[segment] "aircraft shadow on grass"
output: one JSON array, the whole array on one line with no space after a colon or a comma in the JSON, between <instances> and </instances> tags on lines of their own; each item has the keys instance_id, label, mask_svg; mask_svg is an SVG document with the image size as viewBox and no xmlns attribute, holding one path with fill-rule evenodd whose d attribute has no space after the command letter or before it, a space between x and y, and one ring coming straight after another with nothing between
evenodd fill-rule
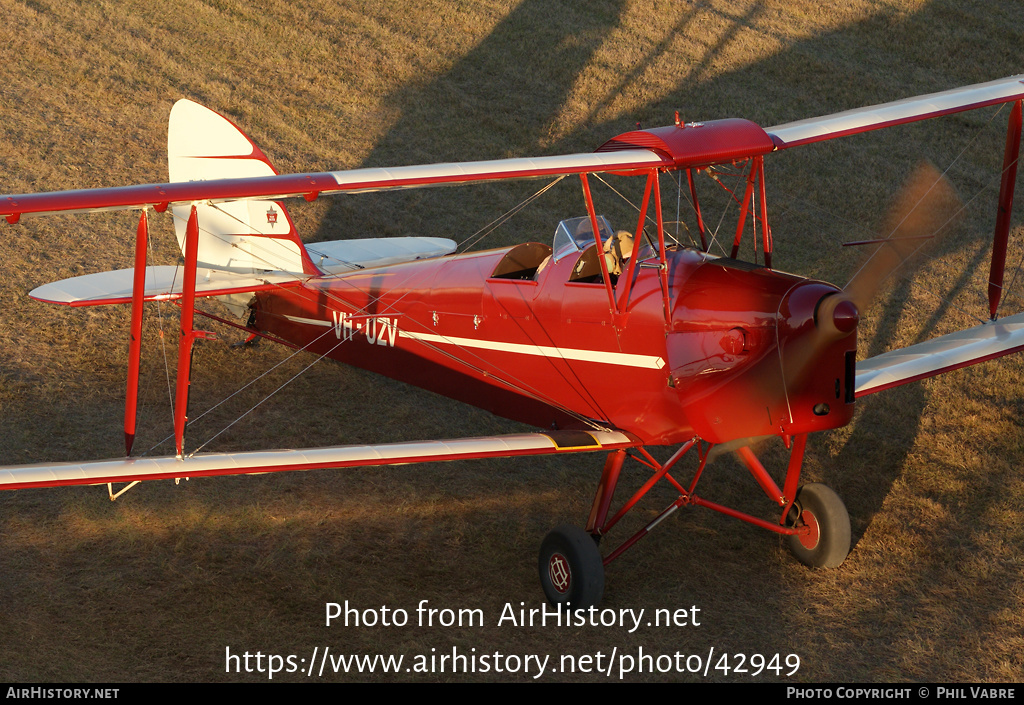
<instances>
[{"instance_id":1,"label":"aircraft shadow on grass","mask_svg":"<svg viewBox=\"0 0 1024 705\"><path fill-rule=\"evenodd\" d=\"M764 3L724 12L708 1L680 7L673 27L604 95L590 96L586 114L562 135L552 130L584 72L594 63L604 42L611 41L627 14L625 3L606 3L596 12L552 15L549 3L527 0L516 7L486 39L428 85L398 89L386 102L400 114L361 166L384 166L507 156L584 152L641 122L645 128L669 123L678 108L687 120L745 117L764 126L904 97L890 68L899 59L890 45L892 37L926 38L916 50L902 47L926 66L961 38L954 32L949 40L936 39L935 26L948 27L962 18L954 2L937 0L906 16L884 11L835 31L786 43L776 54L724 74L715 71L715 65L746 32L771 31ZM840 488L854 517L855 545L883 506L914 445L928 400L921 384L899 389L900 428L891 428L883 408L867 399L854 423L854 433L834 457L817 457L823 478ZM336 198L313 240L333 239L340 225L365 237L381 233L461 236L469 233L427 233L430 222L447 222L446 200L415 192L356 199ZM892 183L916 163L914 152L928 137L913 141L888 163L878 152L859 157L854 152L870 135L849 146L786 153L779 168L781 178L773 178L775 156L766 159L770 187L768 205L790 204L781 181L804 168L813 172L871 169L885 173L879 182ZM941 81L919 93L983 81L1020 71L994 50L977 54L977 63L942 59ZM644 72L671 65L679 79L673 91L628 113L609 118L617 94L644 80ZM963 252L964 273L949 291L950 297L970 285L974 274L986 268L995 196L993 190L980 234L946 246ZM803 248L802 263L810 272L828 271L832 253L813 249L814 236L838 245L845 236L840 232L789 235L779 223L773 231L780 259L788 247ZM465 202L466 229L470 232L515 203L495 200L514 192L497 187L483 197ZM690 61L672 59L674 36L705 31L709 15L723 27L707 37L704 54ZM906 283L900 283L875 310L883 321L898 321L909 295ZM516 239L546 241L558 219L578 214L549 211L550 229L516 233ZM868 343L872 355L890 347L897 332L890 322ZM885 436L885 463L864 469L863 459L869 446ZM436 136L449 133L475 135L471 144L445 143ZM938 540L951 545L960 540L953 529ZM941 565L922 565L923 573L941 570ZM875 199L893 186L875 186ZM923 134L934 126L934 120L917 129ZM868 610L861 618L866 622L876 617ZM864 476L846 477L853 467ZM832 210L842 210L843 202L832 202ZM993 148L1001 156L1001 136ZM835 162L836 152L850 163ZM974 611L971 620L984 620Z\"/></svg>"}]
</instances>

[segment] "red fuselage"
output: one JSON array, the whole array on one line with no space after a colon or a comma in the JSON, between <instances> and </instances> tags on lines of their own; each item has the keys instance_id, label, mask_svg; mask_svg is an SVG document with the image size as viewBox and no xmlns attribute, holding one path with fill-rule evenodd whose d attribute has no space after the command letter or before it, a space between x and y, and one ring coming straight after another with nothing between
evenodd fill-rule
<instances>
[{"instance_id":1,"label":"red fuselage","mask_svg":"<svg viewBox=\"0 0 1024 705\"><path fill-rule=\"evenodd\" d=\"M646 444L672 444L698 436L715 443L753 436L803 433L845 425L852 415L854 333L824 345L808 343L815 333L814 313L819 300L838 291L834 287L733 260L712 258L694 249L668 250L668 297L664 296L657 256L640 257L622 314L614 316L602 277L592 275L596 247L558 259L544 258L551 249L544 245L526 245L395 265L342 276L312 279L301 289L257 294L256 327L314 352L413 384L541 428L580 428L588 419L632 433ZM802 370L783 372L788 356L800 362ZM615 299L627 284L625 274L616 282Z\"/></svg>"}]
</instances>

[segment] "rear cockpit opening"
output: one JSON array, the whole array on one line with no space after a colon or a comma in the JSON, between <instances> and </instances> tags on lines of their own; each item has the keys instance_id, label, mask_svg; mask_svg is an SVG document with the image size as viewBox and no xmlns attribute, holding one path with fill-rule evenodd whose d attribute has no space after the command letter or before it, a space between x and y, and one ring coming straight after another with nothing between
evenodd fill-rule
<instances>
[{"instance_id":1,"label":"rear cockpit opening","mask_svg":"<svg viewBox=\"0 0 1024 705\"><path fill-rule=\"evenodd\" d=\"M551 256L552 248L544 244L531 242L518 245L509 250L499 262L490 278L518 280L534 280L539 267Z\"/></svg>"}]
</instances>

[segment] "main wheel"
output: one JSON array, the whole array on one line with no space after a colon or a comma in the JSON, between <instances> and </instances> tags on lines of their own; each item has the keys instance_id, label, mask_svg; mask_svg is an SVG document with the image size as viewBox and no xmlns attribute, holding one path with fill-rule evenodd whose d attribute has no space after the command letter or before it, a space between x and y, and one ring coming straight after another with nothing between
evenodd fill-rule
<instances>
[{"instance_id":1,"label":"main wheel","mask_svg":"<svg viewBox=\"0 0 1024 705\"><path fill-rule=\"evenodd\" d=\"M585 609L598 604L603 596L604 580L603 562L595 541L588 533L573 525L562 525L549 532L541 544L538 566L542 587L549 602L553 605L563 605L574 610Z\"/></svg>"},{"instance_id":2,"label":"main wheel","mask_svg":"<svg viewBox=\"0 0 1024 705\"><path fill-rule=\"evenodd\" d=\"M803 564L816 568L829 568L838 567L848 555L851 547L851 530L849 516L844 504L834 491L822 484L812 483L803 486L798 490L794 506L799 512L795 526L806 526L810 529L809 533L789 536L789 548Z\"/></svg>"}]
</instances>

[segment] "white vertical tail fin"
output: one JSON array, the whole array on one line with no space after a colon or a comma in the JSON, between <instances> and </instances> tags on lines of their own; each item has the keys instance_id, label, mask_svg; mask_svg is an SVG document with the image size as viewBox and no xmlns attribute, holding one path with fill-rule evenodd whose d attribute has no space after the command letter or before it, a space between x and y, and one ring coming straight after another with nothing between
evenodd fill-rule
<instances>
[{"instance_id":1,"label":"white vertical tail fin","mask_svg":"<svg viewBox=\"0 0 1024 705\"><path fill-rule=\"evenodd\" d=\"M318 271L312 264L285 208L280 202L265 200L241 200L212 205L202 204L197 205L200 230L198 265L241 273L268 271L314 274ZM169 182L181 182L271 176L278 174L267 157L236 125L217 113L189 100L179 100L172 108L169 121L168 144ZM190 205L172 206L179 248L183 246Z\"/></svg>"}]
</instances>

